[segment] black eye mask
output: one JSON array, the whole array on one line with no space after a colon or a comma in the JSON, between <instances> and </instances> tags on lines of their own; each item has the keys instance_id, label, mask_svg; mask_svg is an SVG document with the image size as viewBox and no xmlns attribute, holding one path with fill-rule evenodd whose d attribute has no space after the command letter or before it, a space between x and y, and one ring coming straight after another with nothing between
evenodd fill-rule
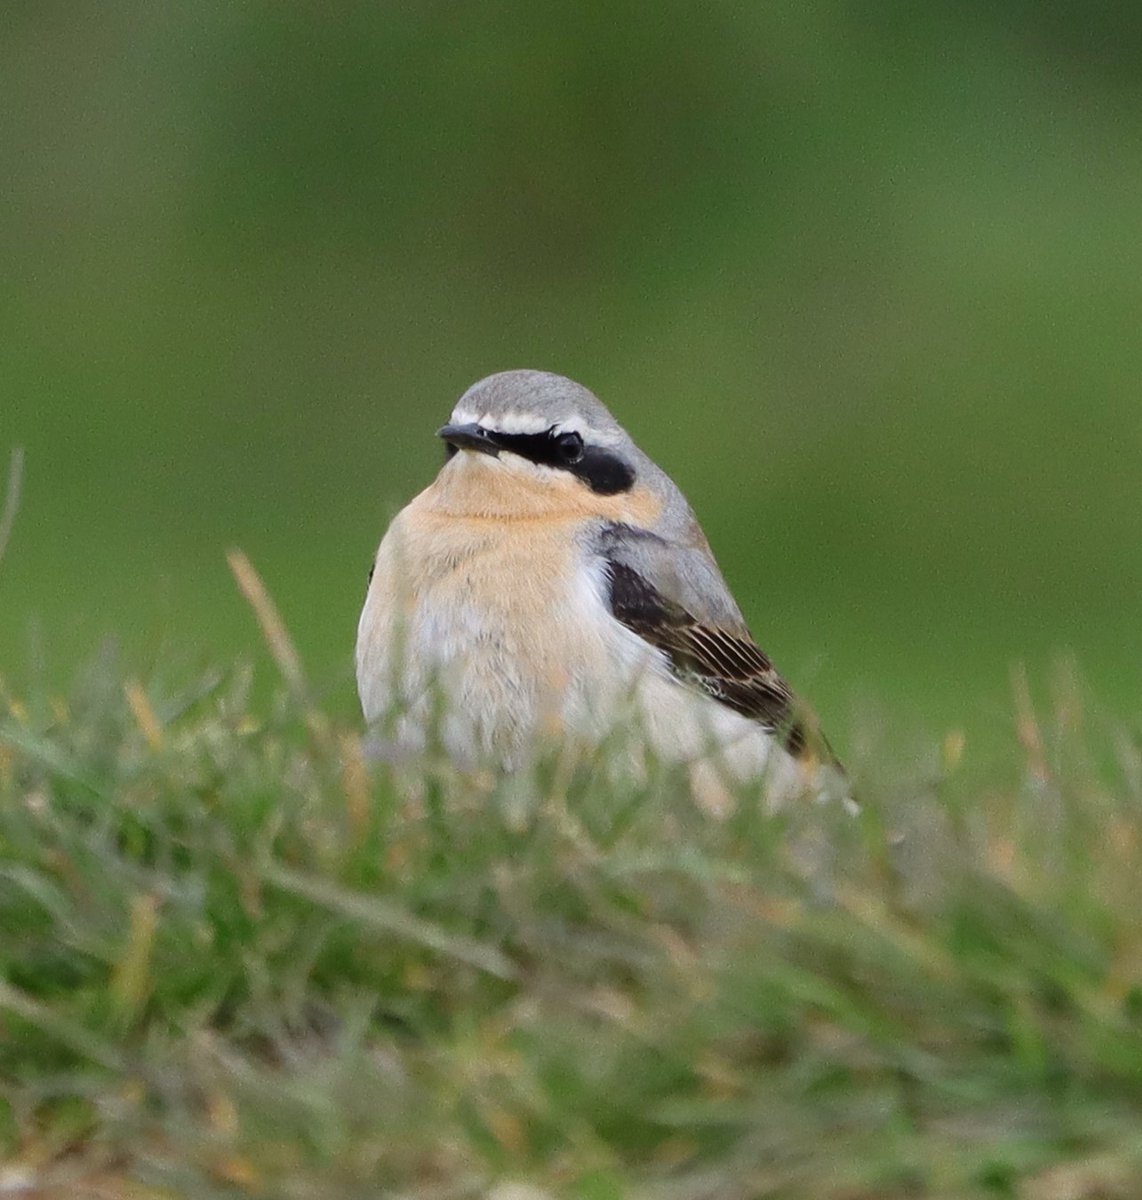
<instances>
[{"instance_id":1,"label":"black eye mask","mask_svg":"<svg viewBox=\"0 0 1142 1200\"><path fill-rule=\"evenodd\" d=\"M540 465L566 470L584 481L596 494L611 495L630 490L635 480L634 467L609 448L585 444L581 435L572 431L558 433L554 427L540 434L507 434L492 430L489 435L496 445Z\"/></svg>"}]
</instances>

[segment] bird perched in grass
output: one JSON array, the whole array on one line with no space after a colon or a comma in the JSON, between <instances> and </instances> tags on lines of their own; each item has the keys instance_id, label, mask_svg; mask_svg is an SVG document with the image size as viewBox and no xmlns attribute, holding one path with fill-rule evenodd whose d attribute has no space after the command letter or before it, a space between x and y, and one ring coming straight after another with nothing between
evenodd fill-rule
<instances>
[{"instance_id":1,"label":"bird perched in grass","mask_svg":"<svg viewBox=\"0 0 1142 1200\"><path fill-rule=\"evenodd\" d=\"M713 809L725 806L727 790L744 781L763 780L771 795L845 793L844 776L811 716L754 641L686 498L668 476L646 456L593 393L567 378L539 371L515 370L488 376L463 393L441 430L447 458L434 481L397 514L380 543L359 624L356 654L357 687L367 721L386 724L391 744L410 751L422 748L434 728L447 752L462 763L489 762L510 770L553 741L590 752L607 741L638 760L648 752L689 769L700 798Z\"/></svg>"}]
</instances>

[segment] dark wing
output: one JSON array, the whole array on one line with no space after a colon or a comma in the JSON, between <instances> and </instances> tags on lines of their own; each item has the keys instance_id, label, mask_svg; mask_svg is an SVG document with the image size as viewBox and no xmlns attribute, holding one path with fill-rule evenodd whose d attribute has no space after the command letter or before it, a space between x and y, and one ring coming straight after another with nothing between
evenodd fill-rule
<instances>
[{"instance_id":1,"label":"dark wing","mask_svg":"<svg viewBox=\"0 0 1142 1200\"><path fill-rule=\"evenodd\" d=\"M675 675L771 731L793 756L835 762L835 757L815 725L811 714L799 704L786 683L750 636L697 620L684 606L663 594L631 565L615 558L605 559L610 589L610 607L615 617L643 639L666 654Z\"/></svg>"},{"instance_id":2,"label":"dark wing","mask_svg":"<svg viewBox=\"0 0 1142 1200\"><path fill-rule=\"evenodd\" d=\"M753 641L716 627L699 623L685 608L664 596L630 566L608 559L607 568L610 585L610 607L617 620L667 655L673 672L731 708L778 733L787 749L798 756L806 750L806 733L796 709L793 695L770 661Z\"/></svg>"}]
</instances>

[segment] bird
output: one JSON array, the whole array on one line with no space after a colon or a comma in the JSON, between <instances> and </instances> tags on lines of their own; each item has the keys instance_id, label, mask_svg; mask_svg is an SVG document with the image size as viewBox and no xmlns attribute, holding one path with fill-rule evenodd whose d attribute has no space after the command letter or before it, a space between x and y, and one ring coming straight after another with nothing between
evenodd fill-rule
<instances>
[{"instance_id":1,"label":"bird","mask_svg":"<svg viewBox=\"0 0 1142 1200\"><path fill-rule=\"evenodd\" d=\"M536 370L509 370L484 377L465 391L437 435L444 443L444 461L434 481L393 517L375 555L356 637L356 679L364 717L394 753L414 753L436 743L459 764L519 770L553 742L591 757L605 747L623 747L629 762L645 764L648 755L686 769L702 806L724 813L743 783L763 784L774 807L796 794L849 799L846 776L811 710L799 700L752 636L691 507L680 489L639 447L592 391L562 375Z\"/></svg>"}]
</instances>

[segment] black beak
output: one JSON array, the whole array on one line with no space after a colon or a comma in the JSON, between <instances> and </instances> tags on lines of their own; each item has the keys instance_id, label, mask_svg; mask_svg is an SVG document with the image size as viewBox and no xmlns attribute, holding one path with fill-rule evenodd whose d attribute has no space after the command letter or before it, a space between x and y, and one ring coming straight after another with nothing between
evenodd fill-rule
<instances>
[{"instance_id":1,"label":"black beak","mask_svg":"<svg viewBox=\"0 0 1142 1200\"><path fill-rule=\"evenodd\" d=\"M498 457L501 448L497 443L495 435L476 423L456 425L448 424L437 430L437 436L441 438L457 449L472 450Z\"/></svg>"}]
</instances>

